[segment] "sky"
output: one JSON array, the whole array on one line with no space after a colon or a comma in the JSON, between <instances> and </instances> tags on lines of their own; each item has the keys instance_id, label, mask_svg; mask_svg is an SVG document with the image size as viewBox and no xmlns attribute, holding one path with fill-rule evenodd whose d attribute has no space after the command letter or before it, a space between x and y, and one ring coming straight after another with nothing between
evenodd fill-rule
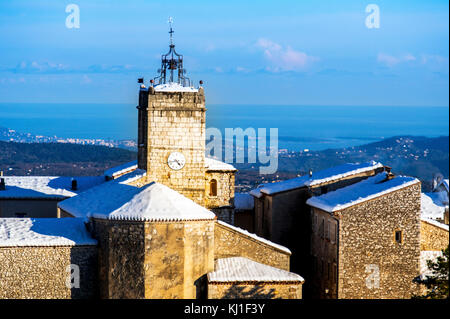
<instances>
[{"instance_id":1,"label":"sky","mask_svg":"<svg viewBox=\"0 0 450 319\"><path fill-rule=\"evenodd\" d=\"M214 104L321 105L449 106L449 1L432 0L428 1L357 0L271 1L264 0L191 1L109 1L103 0L39 1L1 0L0 5L0 103L137 103L138 89L137 77L144 77L146 83L155 76L160 64L160 56L168 51L168 17L173 16L174 40L177 52L183 54L187 75L195 82L204 81L207 103ZM73 3L79 7L79 28L67 28L66 21L73 11L66 12L66 7ZM379 9L379 26L370 28L366 25L367 20L374 12L365 8L374 3Z\"/></svg>"}]
</instances>

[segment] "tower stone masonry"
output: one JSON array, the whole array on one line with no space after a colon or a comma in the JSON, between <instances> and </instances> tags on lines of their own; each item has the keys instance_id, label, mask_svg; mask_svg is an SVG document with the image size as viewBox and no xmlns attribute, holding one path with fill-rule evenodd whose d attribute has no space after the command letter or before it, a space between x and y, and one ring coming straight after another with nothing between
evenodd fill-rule
<instances>
[{"instance_id":1,"label":"tower stone masonry","mask_svg":"<svg viewBox=\"0 0 450 319\"><path fill-rule=\"evenodd\" d=\"M158 91L153 87L140 90L138 112L138 167L147 171L146 182L159 182L173 189L201 205L205 205L205 100L204 91L202 87L188 91ZM170 156L175 153L181 153L181 157L185 162L181 168L171 168L168 161Z\"/></svg>"}]
</instances>

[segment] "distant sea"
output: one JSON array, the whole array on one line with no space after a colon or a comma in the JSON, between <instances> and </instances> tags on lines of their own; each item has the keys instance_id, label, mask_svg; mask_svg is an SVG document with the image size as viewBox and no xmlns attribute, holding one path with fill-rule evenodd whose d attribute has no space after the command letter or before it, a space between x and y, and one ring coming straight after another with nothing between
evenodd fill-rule
<instances>
[{"instance_id":1,"label":"distant sea","mask_svg":"<svg viewBox=\"0 0 450 319\"><path fill-rule=\"evenodd\" d=\"M430 107L348 106L283 106L253 105L207 105L206 127L216 127L224 133L224 128L279 128L279 149L300 150L304 149L317 150L355 146L399 135L411 135L433 137L449 134L449 107ZM0 125L20 132L48 136L67 138L135 139L137 134L137 110L134 104L16 104L0 103Z\"/></svg>"}]
</instances>

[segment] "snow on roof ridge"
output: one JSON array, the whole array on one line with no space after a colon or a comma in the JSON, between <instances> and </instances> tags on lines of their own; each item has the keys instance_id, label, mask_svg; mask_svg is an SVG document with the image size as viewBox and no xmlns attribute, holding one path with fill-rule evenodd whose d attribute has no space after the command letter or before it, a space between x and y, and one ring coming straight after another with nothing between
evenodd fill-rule
<instances>
[{"instance_id":1,"label":"snow on roof ridge","mask_svg":"<svg viewBox=\"0 0 450 319\"><path fill-rule=\"evenodd\" d=\"M129 162L110 168L104 172L104 176L113 177L120 175L127 172L138 168L137 160L136 160Z\"/></svg>"},{"instance_id":2,"label":"snow on roof ridge","mask_svg":"<svg viewBox=\"0 0 450 319\"><path fill-rule=\"evenodd\" d=\"M376 162L372 160L372 161L360 163L348 163L329 168L313 173L311 178L309 175L305 175L298 177L274 183L267 183L262 186L251 191L250 194L258 198L263 196L259 193L263 193L269 195L298 188L317 185L326 182L328 182L353 175L358 174L383 167L383 166L380 162Z\"/></svg>"},{"instance_id":3,"label":"snow on roof ridge","mask_svg":"<svg viewBox=\"0 0 450 319\"><path fill-rule=\"evenodd\" d=\"M349 171L343 173L328 177L320 179L314 179L314 173L313 173L312 179L306 182L305 185L310 186L316 185L319 184L351 175L359 174L364 172L383 167L383 166L380 162L376 162L372 160L371 161L363 163L348 163L335 167L336 168L343 167L346 165L350 165L361 166L363 167L353 169ZM368 165L366 166L362 166L366 164Z\"/></svg>"},{"instance_id":4,"label":"snow on roof ridge","mask_svg":"<svg viewBox=\"0 0 450 319\"><path fill-rule=\"evenodd\" d=\"M114 197L116 200L130 194L130 192L136 191L138 188L126 184L132 182L146 175L145 170L137 169L121 176L116 179L109 181L91 188L80 194L71 198L64 200L58 203L58 207L71 214L76 217L87 218L92 210L99 209L106 209L108 202L103 199Z\"/></svg>"},{"instance_id":5,"label":"snow on roof ridge","mask_svg":"<svg viewBox=\"0 0 450 319\"><path fill-rule=\"evenodd\" d=\"M237 169L232 165L210 157L205 157L205 168L208 170L217 170L236 171Z\"/></svg>"},{"instance_id":6,"label":"snow on roof ridge","mask_svg":"<svg viewBox=\"0 0 450 319\"><path fill-rule=\"evenodd\" d=\"M327 193L322 195L309 198L306 203L311 206L321 209L328 212L332 212L344 209L366 201L386 194L409 186L420 182L419 180L413 177L403 176L397 176L389 180L385 181L387 173L383 172L359 182Z\"/></svg>"},{"instance_id":7,"label":"snow on roof ridge","mask_svg":"<svg viewBox=\"0 0 450 319\"><path fill-rule=\"evenodd\" d=\"M217 220L217 223L224 226L234 230L238 232L254 239L267 245L271 246L280 250L288 253L291 254L291 252L288 248L258 236L256 234L248 232L248 231L238 227L229 224L220 220Z\"/></svg>"},{"instance_id":8,"label":"snow on roof ridge","mask_svg":"<svg viewBox=\"0 0 450 319\"><path fill-rule=\"evenodd\" d=\"M193 87L187 87L183 86L178 83L174 82L168 82L168 83L156 85L154 88L156 92L198 92L198 89L197 89Z\"/></svg>"},{"instance_id":9,"label":"snow on roof ridge","mask_svg":"<svg viewBox=\"0 0 450 319\"><path fill-rule=\"evenodd\" d=\"M304 279L300 275L281 269L254 261L244 257L230 257L226 258L217 259L215 263L215 270L207 274L208 282L304 282Z\"/></svg>"},{"instance_id":10,"label":"snow on roof ridge","mask_svg":"<svg viewBox=\"0 0 450 319\"><path fill-rule=\"evenodd\" d=\"M0 247L36 246L65 246L88 245L96 245L97 241L91 237L84 224L83 219L79 218L0 218Z\"/></svg>"},{"instance_id":11,"label":"snow on roof ridge","mask_svg":"<svg viewBox=\"0 0 450 319\"><path fill-rule=\"evenodd\" d=\"M423 221L440 228L445 230L448 231L449 231L449 225L447 225L438 221L434 220L433 219L421 216L421 221Z\"/></svg>"},{"instance_id":12,"label":"snow on roof ridge","mask_svg":"<svg viewBox=\"0 0 450 319\"><path fill-rule=\"evenodd\" d=\"M170 221L193 220L212 220L217 217L214 213L197 204L190 199L162 184L153 182L131 193L125 198L123 203L119 203L120 206L111 211L109 210L101 212L93 212L90 216L95 218L117 220L150 221Z\"/></svg>"}]
</instances>

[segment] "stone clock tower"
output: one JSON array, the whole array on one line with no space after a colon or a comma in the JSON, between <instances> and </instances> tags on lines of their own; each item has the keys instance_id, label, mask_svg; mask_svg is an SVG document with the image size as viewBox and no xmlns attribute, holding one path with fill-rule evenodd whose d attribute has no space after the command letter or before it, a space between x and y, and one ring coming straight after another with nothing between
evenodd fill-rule
<instances>
[{"instance_id":1,"label":"stone clock tower","mask_svg":"<svg viewBox=\"0 0 450 319\"><path fill-rule=\"evenodd\" d=\"M205 97L203 87L195 88L191 85L191 81L185 76L185 70L183 66L183 56L176 52L172 39L173 30L171 26L170 31L170 49L168 53L162 56L160 75L151 81L151 85L148 89L142 84L139 94L138 117L138 167L147 171L146 182L155 181L166 185L203 206L205 205ZM140 79L139 83L143 83L143 79Z\"/></svg>"}]
</instances>

